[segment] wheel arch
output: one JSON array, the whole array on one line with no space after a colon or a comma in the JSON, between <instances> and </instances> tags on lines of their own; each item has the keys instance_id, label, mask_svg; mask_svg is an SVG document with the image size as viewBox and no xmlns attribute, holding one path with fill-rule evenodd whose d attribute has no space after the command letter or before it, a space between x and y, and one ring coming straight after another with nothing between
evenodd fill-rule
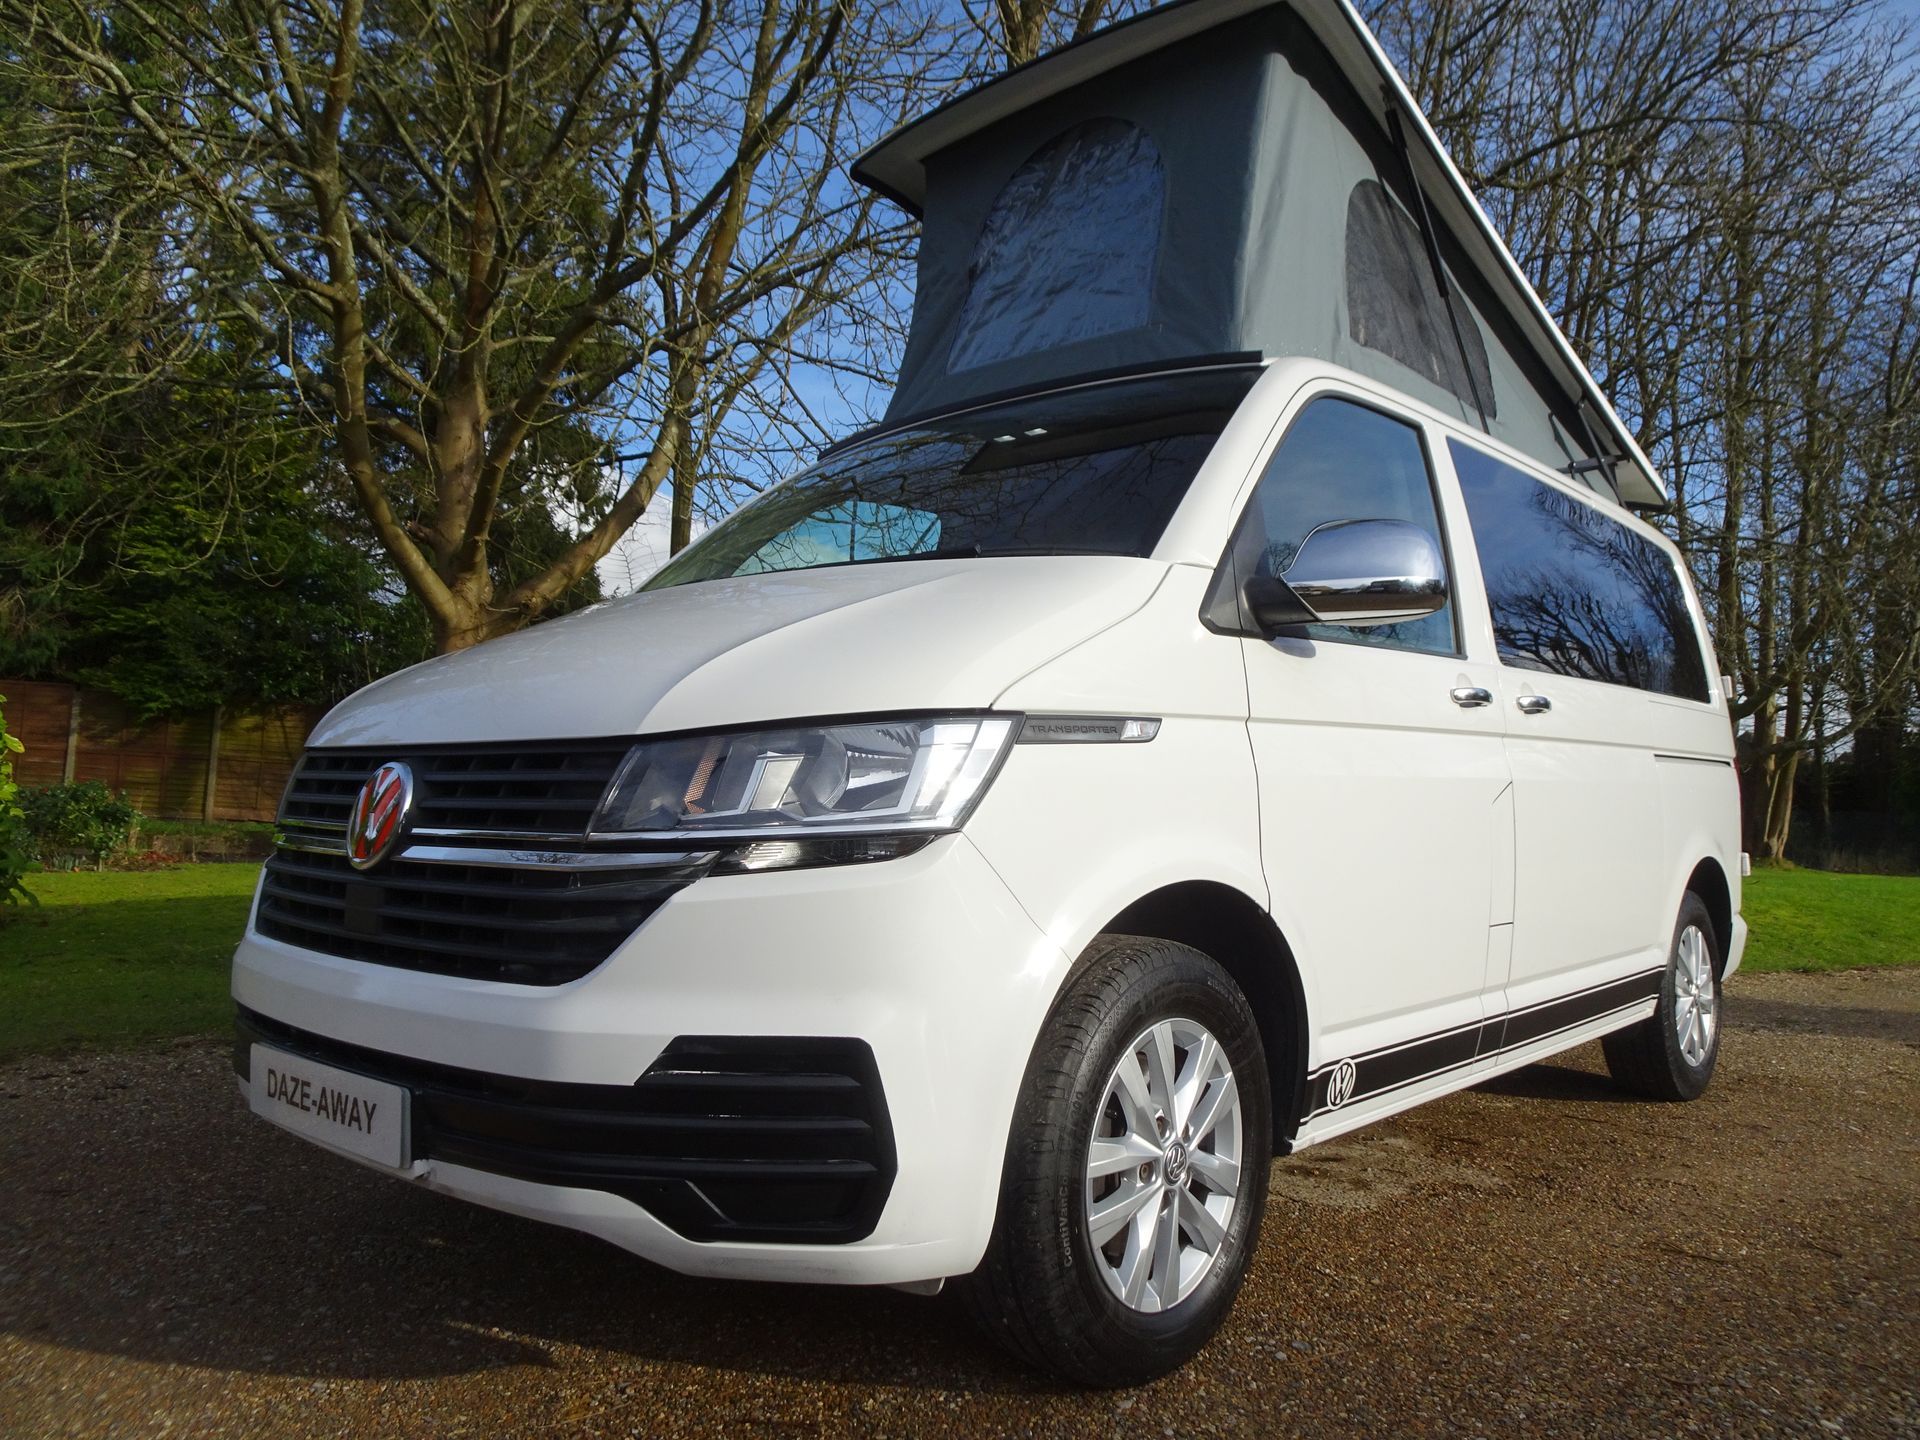
<instances>
[{"instance_id":1,"label":"wheel arch","mask_svg":"<svg viewBox=\"0 0 1920 1440\"><path fill-rule=\"evenodd\" d=\"M1267 910L1238 888L1216 881L1191 880L1165 885L1131 902L1101 927L1101 932L1145 936L1189 945L1209 956L1224 968L1246 996L1256 1018L1268 1063L1275 1152L1289 1152L1305 1106L1308 1042L1308 1014L1304 988L1293 950Z\"/></svg>"},{"instance_id":2,"label":"wheel arch","mask_svg":"<svg viewBox=\"0 0 1920 1440\"><path fill-rule=\"evenodd\" d=\"M1733 934L1733 912L1730 886L1726 873L1716 858L1709 856L1698 862L1689 876L1685 890L1698 896L1706 907L1716 932L1717 965L1724 971L1731 949Z\"/></svg>"}]
</instances>

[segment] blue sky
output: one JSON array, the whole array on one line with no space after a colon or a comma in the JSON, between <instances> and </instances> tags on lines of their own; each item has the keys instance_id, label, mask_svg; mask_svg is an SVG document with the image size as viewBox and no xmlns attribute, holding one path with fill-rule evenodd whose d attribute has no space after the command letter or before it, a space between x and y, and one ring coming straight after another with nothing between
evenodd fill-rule
<instances>
[{"instance_id":1,"label":"blue sky","mask_svg":"<svg viewBox=\"0 0 1920 1440\"><path fill-rule=\"evenodd\" d=\"M670 490L664 487L639 521L597 568L608 595L627 592L666 559ZM884 404L885 390L871 392L850 403L833 378L824 372L798 367L792 377L801 403L836 439L858 428L867 417L863 412ZM1912 25L1915 41L1914 64L1920 68L1920 0L1881 0L1881 14L1887 18ZM909 292L898 297L903 310L911 301Z\"/></svg>"}]
</instances>

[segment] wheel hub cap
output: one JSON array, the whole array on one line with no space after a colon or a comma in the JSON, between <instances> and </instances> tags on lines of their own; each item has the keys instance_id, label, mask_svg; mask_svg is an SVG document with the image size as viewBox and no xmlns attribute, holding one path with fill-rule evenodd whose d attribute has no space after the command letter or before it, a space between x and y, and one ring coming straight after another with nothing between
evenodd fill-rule
<instances>
[{"instance_id":1,"label":"wheel hub cap","mask_svg":"<svg viewBox=\"0 0 1920 1440\"><path fill-rule=\"evenodd\" d=\"M1188 1154L1185 1144L1175 1140L1165 1151L1164 1172L1168 1184L1178 1184L1185 1178L1188 1162Z\"/></svg>"},{"instance_id":2,"label":"wheel hub cap","mask_svg":"<svg viewBox=\"0 0 1920 1440\"><path fill-rule=\"evenodd\" d=\"M1105 1283L1126 1306L1148 1312L1164 1310L1187 1298L1209 1273L1228 1234L1242 1183L1242 1112L1234 1075L1223 1048L1204 1026L1187 1019L1169 1019L1150 1026L1134 1039L1108 1078L1088 1149L1084 1191L1086 1232Z\"/></svg>"}]
</instances>

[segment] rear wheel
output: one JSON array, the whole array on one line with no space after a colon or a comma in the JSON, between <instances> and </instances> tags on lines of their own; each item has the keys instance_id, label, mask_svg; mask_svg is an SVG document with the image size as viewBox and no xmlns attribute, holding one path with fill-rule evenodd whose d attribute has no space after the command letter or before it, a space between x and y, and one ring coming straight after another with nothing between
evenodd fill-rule
<instances>
[{"instance_id":1,"label":"rear wheel","mask_svg":"<svg viewBox=\"0 0 1920 1440\"><path fill-rule=\"evenodd\" d=\"M1716 1065L1720 1036L1720 989L1718 945L1710 915L1700 898L1689 891L1683 901L1656 1010L1646 1021L1604 1037L1602 1044L1612 1076L1625 1087L1648 1098L1679 1101L1696 1099L1706 1089Z\"/></svg>"},{"instance_id":2,"label":"rear wheel","mask_svg":"<svg viewBox=\"0 0 1920 1440\"><path fill-rule=\"evenodd\" d=\"M1102 936L1089 950L1034 1046L1010 1140L995 1232L982 1266L963 1286L971 1307L988 1332L1029 1362L1081 1383L1111 1387L1144 1383L1186 1362L1223 1323L1244 1278L1264 1208L1271 1137L1266 1066L1255 1022L1243 994L1217 964L1191 947L1154 939Z\"/></svg>"}]
</instances>

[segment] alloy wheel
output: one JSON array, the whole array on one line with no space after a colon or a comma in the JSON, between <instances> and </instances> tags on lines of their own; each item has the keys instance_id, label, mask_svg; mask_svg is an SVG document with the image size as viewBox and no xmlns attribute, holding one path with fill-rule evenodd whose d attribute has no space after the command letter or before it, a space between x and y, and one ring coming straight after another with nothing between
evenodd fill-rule
<instances>
[{"instance_id":1,"label":"alloy wheel","mask_svg":"<svg viewBox=\"0 0 1920 1440\"><path fill-rule=\"evenodd\" d=\"M1143 1030L1123 1053L1107 1081L1088 1148L1085 1172L1085 1224L1101 1275L1114 1295L1131 1309L1150 1313L1169 1309L1193 1293L1212 1268L1227 1237L1242 1181L1242 1113L1235 1077L1224 1048L1205 1027L1190 1019L1163 1019Z\"/></svg>"},{"instance_id":2,"label":"alloy wheel","mask_svg":"<svg viewBox=\"0 0 1920 1440\"><path fill-rule=\"evenodd\" d=\"M1674 1027L1681 1054L1689 1065L1700 1066L1711 1051L1717 1022L1717 999L1714 988L1711 952L1704 934L1698 926L1688 925L1680 934L1676 947Z\"/></svg>"}]
</instances>

